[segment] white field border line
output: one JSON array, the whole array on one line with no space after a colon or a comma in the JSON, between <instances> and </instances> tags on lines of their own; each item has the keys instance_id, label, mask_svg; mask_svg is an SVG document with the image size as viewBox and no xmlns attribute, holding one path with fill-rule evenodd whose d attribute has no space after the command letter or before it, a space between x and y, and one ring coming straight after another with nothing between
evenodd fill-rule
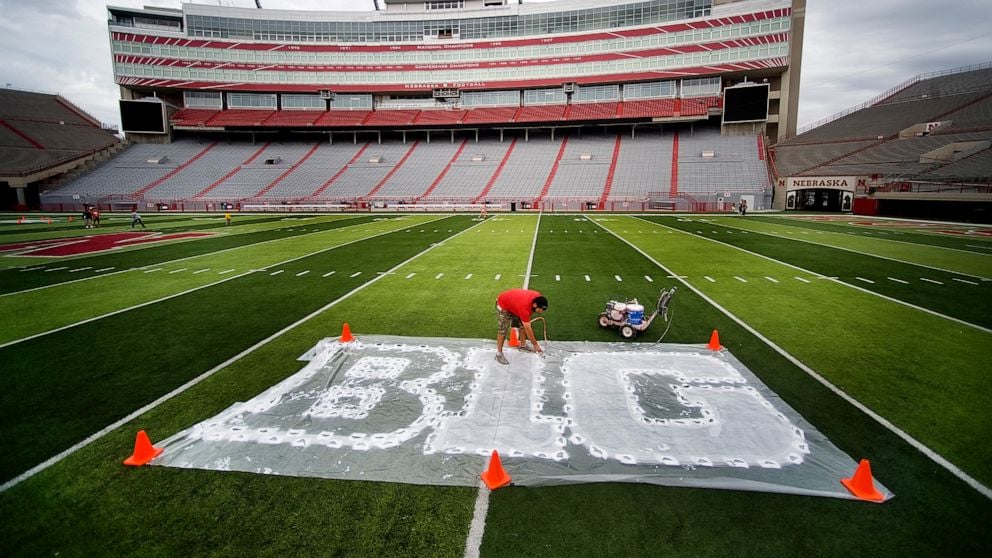
<instances>
[{"instance_id":1,"label":"white field border line","mask_svg":"<svg viewBox=\"0 0 992 558\"><path fill-rule=\"evenodd\" d=\"M985 486L952 463L896 426L892 423L837 387L779 346L686 281L679 279L684 285L717 309L809 375L843 399L901 438L929 458L953 474L987 498L992 499L992 490ZM643 255L660 268L668 271L668 268L664 266L642 250L611 230L602 227Z\"/></svg>"},{"instance_id":2,"label":"white field border line","mask_svg":"<svg viewBox=\"0 0 992 558\"><path fill-rule=\"evenodd\" d=\"M78 443L1 485L0 494L63 460L81 449L156 407L191 388L258 349L313 318L388 275L382 274L359 286L324 306L273 334L163 396L109 425ZM472 229L474 225L429 247L389 270L394 271L450 240ZM437 220L454 215L440 215Z\"/></svg>"},{"instance_id":3,"label":"white field border line","mask_svg":"<svg viewBox=\"0 0 992 558\"><path fill-rule=\"evenodd\" d=\"M827 280L895 303L970 327L988 333L992 333L991 329L956 318L885 295L841 280L835 277L827 276L754 252L714 239L673 228L663 224L651 222L657 226L667 228L671 228L675 231L715 243L782 265L810 274L819 279Z\"/></svg>"},{"instance_id":4,"label":"white field border line","mask_svg":"<svg viewBox=\"0 0 992 558\"><path fill-rule=\"evenodd\" d=\"M484 482L480 479L470 527L466 542L464 558L479 558L481 545L485 529L490 491ZM528 288L533 266L534 255L539 234L541 218L544 212L539 212L535 228L526 270L523 288Z\"/></svg>"},{"instance_id":5,"label":"white field border line","mask_svg":"<svg viewBox=\"0 0 992 558\"><path fill-rule=\"evenodd\" d=\"M296 239L315 234L319 234L330 231L327 230L314 233L308 233L304 235L297 235L286 238L279 238L241 246L234 247L222 250L151 264L138 268L129 268L101 275L94 275L74 280L56 283L18 291L0 294L0 297L5 297L74 283L107 277L131 271L134 269L141 270L152 265L167 265L200 257L210 257L227 252L246 248L264 245L270 243L291 239ZM341 229L349 228L356 225L352 225ZM336 231L340 229L335 228L330 230ZM190 241L199 239L188 239Z\"/></svg>"},{"instance_id":6,"label":"white field border line","mask_svg":"<svg viewBox=\"0 0 992 558\"><path fill-rule=\"evenodd\" d=\"M261 270L252 270L234 275L177 293L97 316L50 330L42 332L23 338L0 344L0 349L19 343L54 333L126 312L182 296L235 279L246 276ZM301 259L370 239L394 232L393 230L358 239L342 244L326 248L287 260L266 266L268 268L284 265Z\"/></svg>"},{"instance_id":7,"label":"white field border line","mask_svg":"<svg viewBox=\"0 0 992 558\"><path fill-rule=\"evenodd\" d=\"M951 274L983 279L983 276L942 268L920 263L903 260L895 258L834 245L800 238L788 237L778 233L748 229L744 229L735 226L719 223L723 226L740 230L745 230L752 233L765 235L783 239L797 241L841 250L877 258L930 269ZM992 256L992 254L987 254L929 245L923 245L906 241L873 238L873 240L879 240L909 244L916 247L939 248L979 256Z\"/></svg>"}]
</instances>

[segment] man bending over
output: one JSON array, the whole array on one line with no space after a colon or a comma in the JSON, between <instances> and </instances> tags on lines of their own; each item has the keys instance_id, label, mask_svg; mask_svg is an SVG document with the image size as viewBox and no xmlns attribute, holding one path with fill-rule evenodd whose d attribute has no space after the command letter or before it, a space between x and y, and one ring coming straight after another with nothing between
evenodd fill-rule
<instances>
[{"instance_id":1,"label":"man bending over","mask_svg":"<svg viewBox=\"0 0 992 558\"><path fill-rule=\"evenodd\" d=\"M539 291L517 288L502 292L498 297L496 303L496 310L498 326L496 360L500 363L506 365L508 361L503 353L503 347L506 336L510 327L522 327L524 333L520 341L520 350L534 351L542 355L543 351L537 341L531 325L531 317L534 312L542 313L548 308L548 301ZM532 349L527 346L528 339L532 345Z\"/></svg>"}]
</instances>

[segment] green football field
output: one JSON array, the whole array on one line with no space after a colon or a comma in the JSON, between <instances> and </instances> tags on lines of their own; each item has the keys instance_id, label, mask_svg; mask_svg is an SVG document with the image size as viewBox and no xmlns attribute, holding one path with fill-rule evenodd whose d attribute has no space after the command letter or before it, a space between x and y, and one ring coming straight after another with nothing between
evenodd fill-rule
<instances>
[{"instance_id":1,"label":"green football field","mask_svg":"<svg viewBox=\"0 0 992 558\"><path fill-rule=\"evenodd\" d=\"M992 228L852 216L499 214L481 222L474 214L236 215L231 227L213 215L150 215L145 225L166 239L109 246L100 239L130 231L127 215L109 215L100 229L87 230L63 217L17 224L17 216L0 216L0 556L116 556L125 555L326 556L772 556L980 556L992 553L992 412ZM870 459L874 477L896 495L884 504L794 495L618 483L498 489L481 500L479 489L303 478L159 467L125 468L138 429L161 441L261 392L301 369L298 357L324 338L337 336L347 321L353 333L494 339L493 300L500 291L526 284L548 296L547 336L554 340L617 341L618 333L595 322L606 301L624 296L653 301L662 287L679 286L665 342L701 344L717 329L723 345L789 405L853 460ZM633 342L654 343L664 328L657 324Z\"/></svg>"}]
</instances>

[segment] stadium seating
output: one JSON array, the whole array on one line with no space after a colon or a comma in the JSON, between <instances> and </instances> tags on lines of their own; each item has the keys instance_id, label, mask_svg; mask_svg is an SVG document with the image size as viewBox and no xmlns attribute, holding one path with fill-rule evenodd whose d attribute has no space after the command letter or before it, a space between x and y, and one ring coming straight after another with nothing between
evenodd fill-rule
<instances>
[{"instance_id":1,"label":"stadium seating","mask_svg":"<svg viewBox=\"0 0 992 558\"><path fill-rule=\"evenodd\" d=\"M433 110L422 110L413 123L417 125L447 125L460 123L467 111L463 110L441 110L435 109Z\"/></svg>"},{"instance_id":2,"label":"stadium seating","mask_svg":"<svg viewBox=\"0 0 992 558\"><path fill-rule=\"evenodd\" d=\"M464 142L449 143L436 141L431 143L420 142L415 152L403 163L383 186L375 193L375 198L387 200L412 200L419 197L426 192L453 158L458 150Z\"/></svg>"},{"instance_id":3,"label":"stadium seating","mask_svg":"<svg viewBox=\"0 0 992 558\"><path fill-rule=\"evenodd\" d=\"M312 126L317 120L323 116L325 111L303 110L281 110L276 112L261 124L266 127L281 126Z\"/></svg>"},{"instance_id":4,"label":"stadium seating","mask_svg":"<svg viewBox=\"0 0 992 558\"><path fill-rule=\"evenodd\" d=\"M77 161L77 165L98 152L108 152L119 145L120 141L111 131L103 129L98 122L64 99L56 95L20 91L9 89L0 89L0 175L14 175L23 176Z\"/></svg>"},{"instance_id":5,"label":"stadium seating","mask_svg":"<svg viewBox=\"0 0 992 558\"><path fill-rule=\"evenodd\" d=\"M458 158L454 161L446 174L438 183L426 201L442 201L446 200L463 201L470 201L482 196L486 185L491 182L514 141L502 142L469 143Z\"/></svg>"},{"instance_id":6,"label":"stadium seating","mask_svg":"<svg viewBox=\"0 0 992 558\"><path fill-rule=\"evenodd\" d=\"M174 113L171 117L170 121L174 126L195 127L204 127L208 121L219 113L219 110L207 109L184 108Z\"/></svg>"},{"instance_id":7,"label":"stadium seating","mask_svg":"<svg viewBox=\"0 0 992 558\"><path fill-rule=\"evenodd\" d=\"M511 122L519 107L514 106L510 107L484 107L469 109L461 121L466 124L497 123L504 123Z\"/></svg>"},{"instance_id":8,"label":"stadium seating","mask_svg":"<svg viewBox=\"0 0 992 558\"><path fill-rule=\"evenodd\" d=\"M649 136L641 134L634 138L623 137L608 201L620 201L645 198L649 192L668 192L670 188L673 143L671 133Z\"/></svg>"},{"instance_id":9,"label":"stadium seating","mask_svg":"<svg viewBox=\"0 0 992 558\"><path fill-rule=\"evenodd\" d=\"M485 198L491 201L528 201L536 199L541 192L557 157L561 140L550 141L544 137L525 142L519 141Z\"/></svg>"},{"instance_id":10,"label":"stadium seating","mask_svg":"<svg viewBox=\"0 0 992 558\"><path fill-rule=\"evenodd\" d=\"M590 120L611 119L617 117L617 102L609 102L605 103L574 103L570 105L568 110L564 117L565 120Z\"/></svg>"},{"instance_id":11,"label":"stadium seating","mask_svg":"<svg viewBox=\"0 0 992 558\"><path fill-rule=\"evenodd\" d=\"M670 117L674 115L675 99L651 99L647 100L634 100L621 102L617 112L617 116L625 118L648 117Z\"/></svg>"},{"instance_id":12,"label":"stadium seating","mask_svg":"<svg viewBox=\"0 0 992 558\"><path fill-rule=\"evenodd\" d=\"M920 163L920 156L958 142L984 141L992 137L992 69L982 68L956 72L944 72L914 78L898 87L893 93L840 114L833 120L820 125L774 147L773 151L776 169L780 176L868 176L931 179L956 176L959 171L965 171L965 177L975 176L974 162L984 160L980 153L953 163L932 162ZM922 124L940 123L935 129L925 129Z\"/></svg>"},{"instance_id":13,"label":"stadium seating","mask_svg":"<svg viewBox=\"0 0 992 558\"><path fill-rule=\"evenodd\" d=\"M760 192L770 187L771 183L766 166L758 156L758 145L756 136L721 136L719 130L697 129L690 133L681 133L679 137L678 176L678 191L692 195L719 192ZM704 156L704 152L712 151L712 156Z\"/></svg>"},{"instance_id":14,"label":"stadium seating","mask_svg":"<svg viewBox=\"0 0 992 558\"><path fill-rule=\"evenodd\" d=\"M674 134L641 133L635 138L622 136L617 150L617 136L594 133L551 138L532 131L527 142L522 134L499 141L496 137L447 141L384 142L371 144L296 142L261 144L240 142L205 144L183 139L167 145L136 144L90 174L41 195L47 203L70 199L76 194L92 200L111 198L203 202L251 200L259 202L368 200L395 201L447 201L464 203L483 199L495 202L531 202L543 195L546 200L580 200L584 202L642 200L651 192L669 192ZM721 137L718 131L697 127L693 133L682 131L679 158L679 191L704 195L728 191L761 191L769 182L755 136ZM702 150L713 150L716 156L710 160L701 156Z\"/></svg>"},{"instance_id":15,"label":"stadium seating","mask_svg":"<svg viewBox=\"0 0 992 558\"><path fill-rule=\"evenodd\" d=\"M219 112L207 122L207 126L261 126L265 120L272 116L275 111L264 109L230 109Z\"/></svg>"},{"instance_id":16,"label":"stadium seating","mask_svg":"<svg viewBox=\"0 0 992 558\"><path fill-rule=\"evenodd\" d=\"M550 122L562 120L567 105L534 105L521 107L517 112L514 118L514 122Z\"/></svg>"},{"instance_id":17,"label":"stadium seating","mask_svg":"<svg viewBox=\"0 0 992 558\"><path fill-rule=\"evenodd\" d=\"M411 125L417 117L421 111L419 110L404 110L377 110L373 111L370 117L363 122L364 125L371 126Z\"/></svg>"},{"instance_id":18,"label":"stadium seating","mask_svg":"<svg viewBox=\"0 0 992 558\"><path fill-rule=\"evenodd\" d=\"M316 126L358 126L371 116L372 111L368 110L331 110L324 113L314 124Z\"/></svg>"},{"instance_id":19,"label":"stadium seating","mask_svg":"<svg viewBox=\"0 0 992 558\"><path fill-rule=\"evenodd\" d=\"M572 136L560 161L554 178L545 196L549 198L579 198L585 201L598 201L603 193L612 163L616 136Z\"/></svg>"}]
</instances>

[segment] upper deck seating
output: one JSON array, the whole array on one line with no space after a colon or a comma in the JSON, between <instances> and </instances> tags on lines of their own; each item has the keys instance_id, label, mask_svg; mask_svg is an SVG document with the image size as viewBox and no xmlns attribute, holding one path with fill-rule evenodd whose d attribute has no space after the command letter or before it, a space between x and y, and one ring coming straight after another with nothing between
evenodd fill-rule
<instances>
[{"instance_id":1,"label":"upper deck seating","mask_svg":"<svg viewBox=\"0 0 992 558\"><path fill-rule=\"evenodd\" d=\"M564 120L594 120L611 119L617 117L617 102L607 102L603 103L574 103L570 105L570 109L565 115Z\"/></svg>"},{"instance_id":2,"label":"upper deck seating","mask_svg":"<svg viewBox=\"0 0 992 558\"><path fill-rule=\"evenodd\" d=\"M550 122L562 120L567 105L532 105L520 107L516 114L514 122Z\"/></svg>"},{"instance_id":3,"label":"upper deck seating","mask_svg":"<svg viewBox=\"0 0 992 558\"><path fill-rule=\"evenodd\" d=\"M511 122L519 107L517 106L509 106L505 107L482 107L469 109L461 121L465 124L488 123L506 123Z\"/></svg>"},{"instance_id":4,"label":"upper deck seating","mask_svg":"<svg viewBox=\"0 0 992 558\"><path fill-rule=\"evenodd\" d=\"M674 115L674 111L675 99L664 99L633 100L621 102L617 116L626 118L645 117L670 117Z\"/></svg>"},{"instance_id":5,"label":"upper deck seating","mask_svg":"<svg viewBox=\"0 0 992 558\"><path fill-rule=\"evenodd\" d=\"M230 109L221 111L206 123L210 126L261 126L264 121L273 115L275 111L266 109Z\"/></svg>"},{"instance_id":6,"label":"upper deck seating","mask_svg":"<svg viewBox=\"0 0 992 558\"><path fill-rule=\"evenodd\" d=\"M377 110L373 111L371 116L364 122L365 125L372 126L399 125L409 125L413 123L421 111L416 110L399 109L401 110Z\"/></svg>"},{"instance_id":7,"label":"upper deck seating","mask_svg":"<svg viewBox=\"0 0 992 558\"><path fill-rule=\"evenodd\" d=\"M325 111L309 110L282 110L274 112L262 125L268 127L281 126L312 126L319 118L323 116Z\"/></svg>"},{"instance_id":8,"label":"upper deck seating","mask_svg":"<svg viewBox=\"0 0 992 558\"><path fill-rule=\"evenodd\" d=\"M174 113L170 119L173 125L178 126L188 126L203 127L212 118L216 116L221 111L213 109L206 109L184 108Z\"/></svg>"},{"instance_id":9,"label":"upper deck seating","mask_svg":"<svg viewBox=\"0 0 992 558\"><path fill-rule=\"evenodd\" d=\"M468 111L459 109L453 110L435 109L429 110L421 110L413 124L422 125L435 125L456 124L460 123L463 117Z\"/></svg>"},{"instance_id":10,"label":"upper deck seating","mask_svg":"<svg viewBox=\"0 0 992 558\"><path fill-rule=\"evenodd\" d=\"M329 110L322 115L318 120L314 122L314 126L360 126L373 112L369 110Z\"/></svg>"}]
</instances>

